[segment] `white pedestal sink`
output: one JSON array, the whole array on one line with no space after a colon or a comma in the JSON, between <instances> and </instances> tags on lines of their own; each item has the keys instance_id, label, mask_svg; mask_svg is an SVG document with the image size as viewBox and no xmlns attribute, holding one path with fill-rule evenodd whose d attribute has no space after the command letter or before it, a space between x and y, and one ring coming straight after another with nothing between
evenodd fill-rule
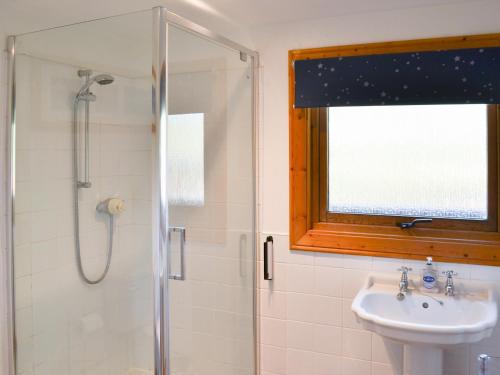
<instances>
[{"instance_id":1,"label":"white pedestal sink","mask_svg":"<svg viewBox=\"0 0 500 375\"><path fill-rule=\"evenodd\" d=\"M491 286L467 280L464 285L457 287L456 297L448 297L441 293L422 293L416 288L411 289L403 300L397 300L399 278L380 274L371 274L353 301L352 309L364 328L377 333L386 338L398 341L404 344L404 375L443 375L442 361L444 348L449 345L477 342L491 335L497 321L497 304L494 292Z\"/></svg>"}]
</instances>

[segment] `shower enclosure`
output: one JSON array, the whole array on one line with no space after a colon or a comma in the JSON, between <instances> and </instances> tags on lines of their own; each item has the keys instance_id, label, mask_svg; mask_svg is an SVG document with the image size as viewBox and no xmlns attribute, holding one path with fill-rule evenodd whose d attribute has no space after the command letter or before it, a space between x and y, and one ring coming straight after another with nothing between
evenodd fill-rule
<instances>
[{"instance_id":1,"label":"shower enclosure","mask_svg":"<svg viewBox=\"0 0 500 375\"><path fill-rule=\"evenodd\" d=\"M257 54L161 8L9 37L9 150L8 245L11 299L10 354L11 362L10 375L184 375L255 374L255 139Z\"/></svg>"}]
</instances>

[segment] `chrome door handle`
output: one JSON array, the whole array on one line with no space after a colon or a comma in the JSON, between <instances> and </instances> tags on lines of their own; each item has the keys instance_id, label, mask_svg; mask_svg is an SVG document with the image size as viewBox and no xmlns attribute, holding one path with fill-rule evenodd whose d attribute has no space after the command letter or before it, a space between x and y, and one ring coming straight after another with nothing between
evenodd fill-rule
<instances>
[{"instance_id":1,"label":"chrome door handle","mask_svg":"<svg viewBox=\"0 0 500 375\"><path fill-rule=\"evenodd\" d=\"M264 243L264 279L267 280L273 280L274 258L274 250L273 237L269 235Z\"/></svg>"},{"instance_id":2,"label":"chrome door handle","mask_svg":"<svg viewBox=\"0 0 500 375\"><path fill-rule=\"evenodd\" d=\"M168 263L169 267L169 276L168 274L169 279L178 280L185 280L185 251L186 233L186 229L183 227L169 227L168 234L168 247L169 251L168 253L169 259ZM171 250L171 233L180 232L180 273L176 274L171 274L171 264L170 260Z\"/></svg>"}]
</instances>

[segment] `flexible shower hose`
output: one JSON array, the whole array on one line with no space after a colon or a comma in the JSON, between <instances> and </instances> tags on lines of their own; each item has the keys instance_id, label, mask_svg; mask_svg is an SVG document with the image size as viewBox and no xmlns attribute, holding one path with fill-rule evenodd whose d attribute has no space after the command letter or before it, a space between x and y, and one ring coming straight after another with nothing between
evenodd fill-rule
<instances>
[{"instance_id":1,"label":"flexible shower hose","mask_svg":"<svg viewBox=\"0 0 500 375\"><path fill-rule=\"evenodd\" d=\"M73 120L73 170L74 178L73 185L74 213L74 224L75 244L77 267L80 275L84 282L91 285L100 283L106 276L109 270L111 262L113 246L114 228L114 219L112 214L108 214L109 218L109 234L107 256L105 268L99 277L95 279L90 279L86 274L83 265L80 242L80 231L79 208L79 178L78 155L77 147L78 145L78 109L79 99L77 96L74 101ZM86 113L86 121L88 121L88 113Z\"/></svg>"}]
</instances>

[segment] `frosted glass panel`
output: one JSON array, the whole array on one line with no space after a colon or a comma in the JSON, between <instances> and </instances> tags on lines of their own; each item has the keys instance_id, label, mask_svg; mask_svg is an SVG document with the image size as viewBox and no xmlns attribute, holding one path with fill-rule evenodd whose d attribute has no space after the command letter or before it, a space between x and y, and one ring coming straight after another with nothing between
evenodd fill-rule
<instances>
[{"instance_id":1,"label":"frosted glass panel","mask_svg":"<svg viewBox=\"0 0 500 375\"><path fill-rule=\"evenodd\" d=\"M329 187L328 206L330 212L344 213L485 220L487 216L487 105L423 105L419 106L396 106L328 108L328 179Z\"/></svg>"},{"instance_id":2,"label":"frosted glass panel","mask_svg":"<svg viewBox=\"0 0 500 375\"><path fill-rule=\"evenodd\" d=\"M169 171L168 178L169 203L174 205L191 206L202 206L204 202L204 134L203 128L204 120L204 113L169 115L168 120L169 133L168 142Z\"/></svg>"}]
</instances>

